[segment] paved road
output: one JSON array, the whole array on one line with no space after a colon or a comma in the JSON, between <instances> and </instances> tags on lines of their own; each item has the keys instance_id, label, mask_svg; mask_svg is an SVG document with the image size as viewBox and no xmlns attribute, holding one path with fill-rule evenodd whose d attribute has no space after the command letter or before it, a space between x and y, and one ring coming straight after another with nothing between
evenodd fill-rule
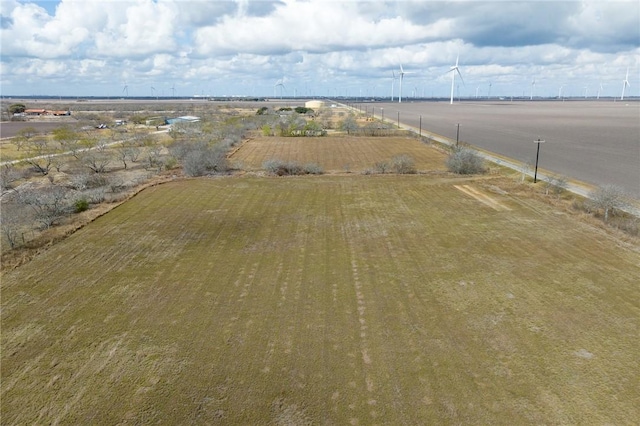
<instances>
[{"instance_id":1,"label":"paved road","mask_svg":"<svg viewBox=\"0 0 640 426\"><path fill-rule=\"evenodd\" d=\"M546 141L540 148L539 167L593 185L613 184L621 186L635 198L640 199L640 102L615 102L608 100L604 101L464 102L451 105L447 102L364 103L358 105L363 109L374 110L376 117L380 117L384 113L385 120L396 122L399 112L401 123L418 129L421 115L423 129L456 140L456 124L460 122L460 141L468 143L484 150L523 162L535 163L536 145L532 141L540 137Z\"/></svg>"}]
</instances>

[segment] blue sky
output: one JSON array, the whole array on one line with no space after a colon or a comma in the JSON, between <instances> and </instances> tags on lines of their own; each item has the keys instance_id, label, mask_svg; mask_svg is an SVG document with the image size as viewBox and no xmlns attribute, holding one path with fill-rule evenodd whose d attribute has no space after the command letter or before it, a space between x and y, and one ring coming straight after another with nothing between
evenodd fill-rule
<instances>
[{"instance_id":1,"label":"blue sky","mask_svg":"<svg viewBox=\"0 0 640 426\"><path fill-rule=\"evenodd\" d=\"M2 51L0 65L2 95L103 96L158 96L180 95L245 96L273 96L278 82L284 82L284 95L313 96L391 96L392 85L397 98L399 86L392 78L404 66L403 96L450 96L450 69L458 57L463 80L456 83L456 93L465 96L589 96L620 96L628 68L630 87L625 89L626 96L640 96L640 4L637 0L555 1L448 1L267 0L263 1L147 0L64 0L58 1L0 0Z\"/></svg>"}]
</instances>

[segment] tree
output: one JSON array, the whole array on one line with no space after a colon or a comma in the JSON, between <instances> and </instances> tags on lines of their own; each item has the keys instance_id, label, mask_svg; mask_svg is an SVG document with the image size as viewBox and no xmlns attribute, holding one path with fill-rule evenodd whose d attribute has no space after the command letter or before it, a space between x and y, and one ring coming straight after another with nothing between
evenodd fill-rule
<instances>
[{"instance_id":1,"label":"tree","mask_svg":"<svg viewBox=\"0 0 640 426\"><path fill-rule=\"evenodd\" d=\"M60 144L63 151L69 151L76 159L80 159L80 155L83 150L87 148L91 143L86 140L82 141L82 135L73 129L67 126L63 126L53 130L52 132L54 141Z\"/></svg>"},{"instance_id":2,"label":"tree","mask_svg":"<svg viewBox=\"0 0 640 426\"><path fill-rule=\"evenodd\" d=\"M350 115L344 119L340 122L340 129L347 132L348 135L352 131L356 131L359 127L355 119L352 115Z\"/></svg>"},{"instance_id":3,"label":"tree","mask_svg":"<svg viewBox=\"0 0 640 426\"><path fill-rule=\"evenodd\" d=\"M0 167L0 191L4 192L12 189L13 183L21 178L21 174L12 164L6 164Z\"/></svg>"},{"instance_id":4,"label":"tree","mask_svg":"<svg viewBox=\"0 0 640 426\"><path fill-rule=\"evenodd\" d=\"M191 176L200 176L212 173L220 173L228 170L228 165L225 150L217 147L212 147L203 142L199 142L190 146L190 148L183 158L183 170L186 175Z\"/></svg>"},{"instance_id":5,"label":"tree","mask_svg":"<svg viewBox=\"0 0 640 426\"><path fill-rule=\"evenodd\" d=\"M15 103L17 104L13 104L8 107L8 111L10 115L22 113L26 110L26 106L25 105L20 103Z\"/></svg>"},{"instance_id":6,"label":"tree","mask_svg":"<svg viewBox=\"0 0 640 426\"><path fill-rule=\"evenodd\" d=\"M628 205L627 200L627 196L623 189L615 185L603 185L591 192L589 196L590 199L589 204L594 208L603 210L603 221L608 223L609 215L615 213L615 211L623 209Z\"/></svg>"},{"instance_id":7,"label":"tree","mask_svg":"<svg viewBox=\"0 0 640 426\"><path fill-rule=\"evenodd\" d=\"M553 175L548 178L545 182L545 195L549 195L550 191L557 196L560 196L566 189L568 185L568 179L564 176L557 175Z\"/></svg>"},{"instance_id":8,"label":"tree","mask_svg":"<svg viewBox=\"0 0 640 426\"><path fill-rule=\"evenodd\" d=\"M104 140L99 139L96 143L95 146L82 152L81 157L81 162L92 171L96 173L104 173L111 161L112 157Z\"/></svg>"},{"instance_id":9,"label":"tree","mask_svg":"<svg viewBox=\"0 0 640 426\"><path fill-rule=\"evenodd\" d=\"M394 171L398 174L415 174L416 170L415 163L412 157L406 154L402 154L396 156L392 158L391 164Z\"/></svg>"},{"instance_id":10,"label":"tree","mask_svg":"<svg viewBox=\"0 0 640 426\"><path fill-rule=\"evenodd\" d=\"M33 167L35 171L42 174L44 176L48 175L51 168L54 164L54 155L55 155L46 138L31 138L27 144L28 152L28 157L24 161Z\"/></svg>"},{"instance_id":11,"label":"tree","mask_svg":"<svg viewBox=\"0 0 640 426\"><path fill-rule=\"evenodd\" d=\"M14 212L8 212L7 209L3 209L2 215L0 215L0 228L11 249L17 247L19 241L20 229L22 225L20 222L20 217Z\"/></svg>"},{"instance_id":12,"label":"tree","mask_svg":"<svg viewBox=\"0 0 640 426\"><path fill-rule=\"evenodd\" d=\"M126 142L122 142L117 146L116 151L118 159L122 162L125 170L126 170L128 165L127 161L133 162L137 162L139 156L141 152L140 148L136 146L129 146Z\"/></svg>"},{"instance_id":13,"label":"tree","mask_svg":"<svg viewBox=\"0 0 640 426\"><path fill-rule=\"evenodd\" d=\"M14 143L18 151L29 142L30 139L39 134L36 128L32 126L29 126L24 128L17 132L16 136L14 138Z\"/></svg>"},{"instance_id":14,"label":"tree","mask_svg":"<svg viewBox=\"0 0 640 426\"><path fill-rule=\"evenodd\" d=\"M24 191L19 194L19 199L23 204L31 207L35 215L35 220L41 224L44 229L51 227L69 208L69 203L67 197L68 190L55 184L46 188L39 189L31 188Z\"/></svg>"},{"instance_id":15,"label":"tree","mask_svg":"<svg viewBox=\"0 0 640 426\"><path fill-rule=\"evenodd\" d=\"M463 146L453 147L453 148L446 162L447 167L451 172L459 174L475 174L482 173L485 171L482 157L481 157L474 151Z\"/></svg>"}]
</instances>

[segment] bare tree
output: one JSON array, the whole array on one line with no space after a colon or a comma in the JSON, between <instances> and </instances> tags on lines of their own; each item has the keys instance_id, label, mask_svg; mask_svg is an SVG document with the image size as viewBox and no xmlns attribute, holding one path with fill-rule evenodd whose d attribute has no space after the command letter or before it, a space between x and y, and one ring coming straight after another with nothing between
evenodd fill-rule
<instances>
[{"instance_id":1,"label":"bare tree","mask_svg":"<svg viewBox=\"0 0 640 426\"><path fill-rule=\"evenodd\" d=\"M36 171L44 176L48 175L49 172L54 163L54 156L55 154L53 149L49 144L46 138L41 138L39 137L30 139L27 145L28 149L28 157L24 161L33 167Z\"/></svg>"},{"instance_id":2,"label":"bare tree","mask_svg":"<svg viewBox=\"0 0 640 426\"><path fill-rule=\"evenodd\" d=\"M79 150L83 148L81 141L82 138L80 133L71 128L67 126L62 126L57 128L52 131L54 141L56 141L64 151L70 151L74 157L78 158L77 154Z\"/></svg>"},{"instance_id":3,"label":"bare tree","mask_svg":"<svg viewBox=\"0 0 640 426\"><path fill-rule=\"evenodd\" d=\"M12 249L18 246L19 242L20 231L22 224L20 220L20 216L3 208L0 217L0 228L6 240L9 243L9 247Z\"/></svg>"},{"instance_id":4,"label":"bare tree","mask_svg":"<svg viewBox=\"0 0 640 426\"><path fill-rule=\"evenodd\" d=\"M563 193L567 188L568 184L568 180L565 176L557 175L553 175L548 178L545 182L545 194L549 196L549 191L558 196Z\"/></svg>"},{"instance_id":5,"label":"bare tree","mask_svg":"<svg viewBox=\"0 0 640 426\"><path fill-rule=\"evenodd\" d=\"M402 154L396 156L392 158L391 164L394 171L398 174L415 174L417 170L416 171L415 163L412 157L406 154Z\"/></svg>"},{"instance_id":6,"label":"bare tree","mask_svg":"<svg viewBox=\"0 0 640 426\"><path fill-rule=\"evenodd\" d=\"M20 172L12 164L6 164L0 167L0 191L7 191L12 189L12 184L18 180L22 177Z\"/></svg>"},{"instance_id":7,"label":"bare tree","mask_svg":"<svg viewBox=\"0 0 640 426\"><path fill-rule=\"evenodd\" d=\"M44 229L51 227L69 208L69 202L67 198L68 190L59 186L53 185L46 188L39 189L31 188L21 192L19 195L19 199L23 204L31 207L34 213L36 222L39 222Z\"/></svg>"},{"instance_id":8,"label":"bare tree","mask_svg":"<svg viewBox=\"0 0 640 426\"><path fill-rule=\"evenodd\" d=\"M627 195L623 189L615 185L603 185L591 192L589 197L590 199L589 204L594 208L598 210L603 210L603 221L608 223L609 215L615 213L615 211L623 209L628 206Z\"/></svg>"},{"instance_id":9,"label":"bare tree","mask_svg":"<svg viewBox=\"0 0 640 426\"><path fill-rule=\"evenodd\" d=\"M104 173L112 160L112 154L104 140L98 139L93 147L83 151L80 156L82 164L95 173Z\"/></svg>"},{"instance_id":10,"label":"bare tree","mask_svg":"<svg viewBox=\"0 0 640 426\"><path fill-rule=\"evenodd\" d=\"M474 151L463 146L453 147L453 148L446 162L447 167L451 172L459 174L473 174L482 173L485 171L482 157L481 157Z\"/></svg>"},{"instance_id":11,"label":"bare tree","mask_svg":"<svg viewBox=\"0 0 640 426\"><path fill-rule=\"evenodd\" d=\"M348 117L344 118L345 119L340 122L340 130L346 131L348 135L349 134L353 131L357 130L359 127L353 115L349 115Z\"/></svg>"},{"instance_id":12,"label":"bare tree","mask_svg":"<svg viewBox=\"0 0 640 426\"><path fill-rule=\"evenodd\" d=\"M13 140L14 144L15 144L18 151L28 143L30 139L38 135L38 132L36 128L32 126L28 126L20 130L16 135Z\"/></svg>"}]
</instances>

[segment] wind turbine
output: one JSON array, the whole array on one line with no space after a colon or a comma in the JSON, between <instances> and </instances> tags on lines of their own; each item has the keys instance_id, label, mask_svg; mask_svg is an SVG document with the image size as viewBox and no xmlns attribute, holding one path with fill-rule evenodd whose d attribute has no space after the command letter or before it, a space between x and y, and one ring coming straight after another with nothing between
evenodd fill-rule
<instances>
[{"instance_id":1,"label":"wind turbine","mask_svg":"<svg viewBox=\"0 0 640 426\"><path fill-rule=\"evenodd\" d=\"M450 103L451 104L453 104L454 96L455 78L456 72L460 77L464 85L464 81L462 76L459 70L458 64L459 60L459 54L456 59L456 62L454 66L451 66L449 72L453 73L452 74L451 92Z\"/></svg>"},{"instance_id":2,"label":"wind turbine","mask_svg":"<svg viewBox=\"0 0 640 426\"><path fill-rule=\"evenodd\" d=\"M172 96L175 97L175 91L176 91L175 87L175 83L170 87L172 88L170 88L172 92Z\"/></svg>"},{"instance_id":3,"label":"wind turbine","mask_svg":"<svg viewBox=\"0 0 640 426\"><path fill-rule=\"evenodd\" d=\"M151 89L151 94L153 98L155 90L155 87L152 86L150 87Z\"/></svg>"},{"instance_id":4,"label":"wind turbine","mask_svg":"<svg viewBox=\"0 0 640 426\"><path fill-rule=\"evenodd\" d=\"M626 87L630 87L629 81L628 80L629 68L627 68L627 70L625 78L623 81L622 90L622 92L620 100L624 100L624 96L625 90Z\"/></svg>"},{"instance_id":5,"label":"wind turbine","mask_svg":"<svg viewBox=\"0 0 640 426\"><path fill-rule=\"evenodd\" d=\"M490 95L491 91L492 83L489 83L489 85L487 99L490 99Z\"/></svg>"},{"instance_id":6,"label":"wind turbine","mask_svg":"<svg viewBox=\"0 0 640 426\"><path fill-rule=\"evenodd\" d=\"M277 96L276 90L277 92L277 87L280 87L280 99L282 99L283 95L283 91L285 88L283 81L284 83L284 76L283 78L277 81L274 86L274 97L278 97Z\"/></svg>"},{"instance_id":7,"label":"wind turbine","mask_svg":"<svg viewBox=\"0 0 640 426\"><path fill-rule=\"evenodd\" d=\"M410 72L405 72L403 69L402 64L400 64L400 70L399 74L400 76L399 95L399 103L403 102L402 101L402 86L404 75L407 74L412 73Z\"/></svg>"},{"instance_id":8,"label":"wind turbine","mask_svg":"<svg viewBox=\"0 0 640 426\"><path fill-rule=\"evenodd\" d=\"M533 95L536 82L535 79L533 79L531 85L531 91L530 100L534 99L533 98Z\"/></svg>"},{"instance_id":9,"label":"wind turbine","mask_svg":"<svg viewBox=\"0 0 640 426\"><path fill-rule=\"evenodd\" d=\"M130 96L129 95L128 90L128 86L125 80L123 89L122 93L126 93L126 97Z\"/></svg>"},{"instance_id":10,"label":"wind turbine","mask_svg":"<svg viewBox=\"0 0 640 426\"><path fill-rule=\"evenodd\" d=\"M601 92L603 89L603 84L601 83L600 82L599 87L597 93L597 99L599 99Z\"/></svg>"},{"instance_id":11,"label":"wind turbine","mask_svg":"<svg viewBox=\"0 0 640 426\"><path fill-rule=\"evenodd\" d=\"M561 99L562 97L562 91L565 86L566 85L562 84L559 89L558 95L558 99Z\"/></svg>"},{"instance_id":12,"label":"wind turbine","mask_svg":"<svg viewBox=\"0 0 640 426\"><path fill-rule=\"evenodd\" d=\"M588 96L588 90L589 86L587 85L585 86L584 87L585 92L584 96L586 100Z\"/></svg>"},{"instance_id":13,"label":"wind turbine","mask_svg":"<svg viewBox=\"0 0 640 426\"><path fill-rule=\"evenodd\" d=\"M393 102L394 98L394 85L395 81L397 78L395 75L394 71L392 69L392 75L391 92L391 102Z\"/></svg>"}]
</instances>

